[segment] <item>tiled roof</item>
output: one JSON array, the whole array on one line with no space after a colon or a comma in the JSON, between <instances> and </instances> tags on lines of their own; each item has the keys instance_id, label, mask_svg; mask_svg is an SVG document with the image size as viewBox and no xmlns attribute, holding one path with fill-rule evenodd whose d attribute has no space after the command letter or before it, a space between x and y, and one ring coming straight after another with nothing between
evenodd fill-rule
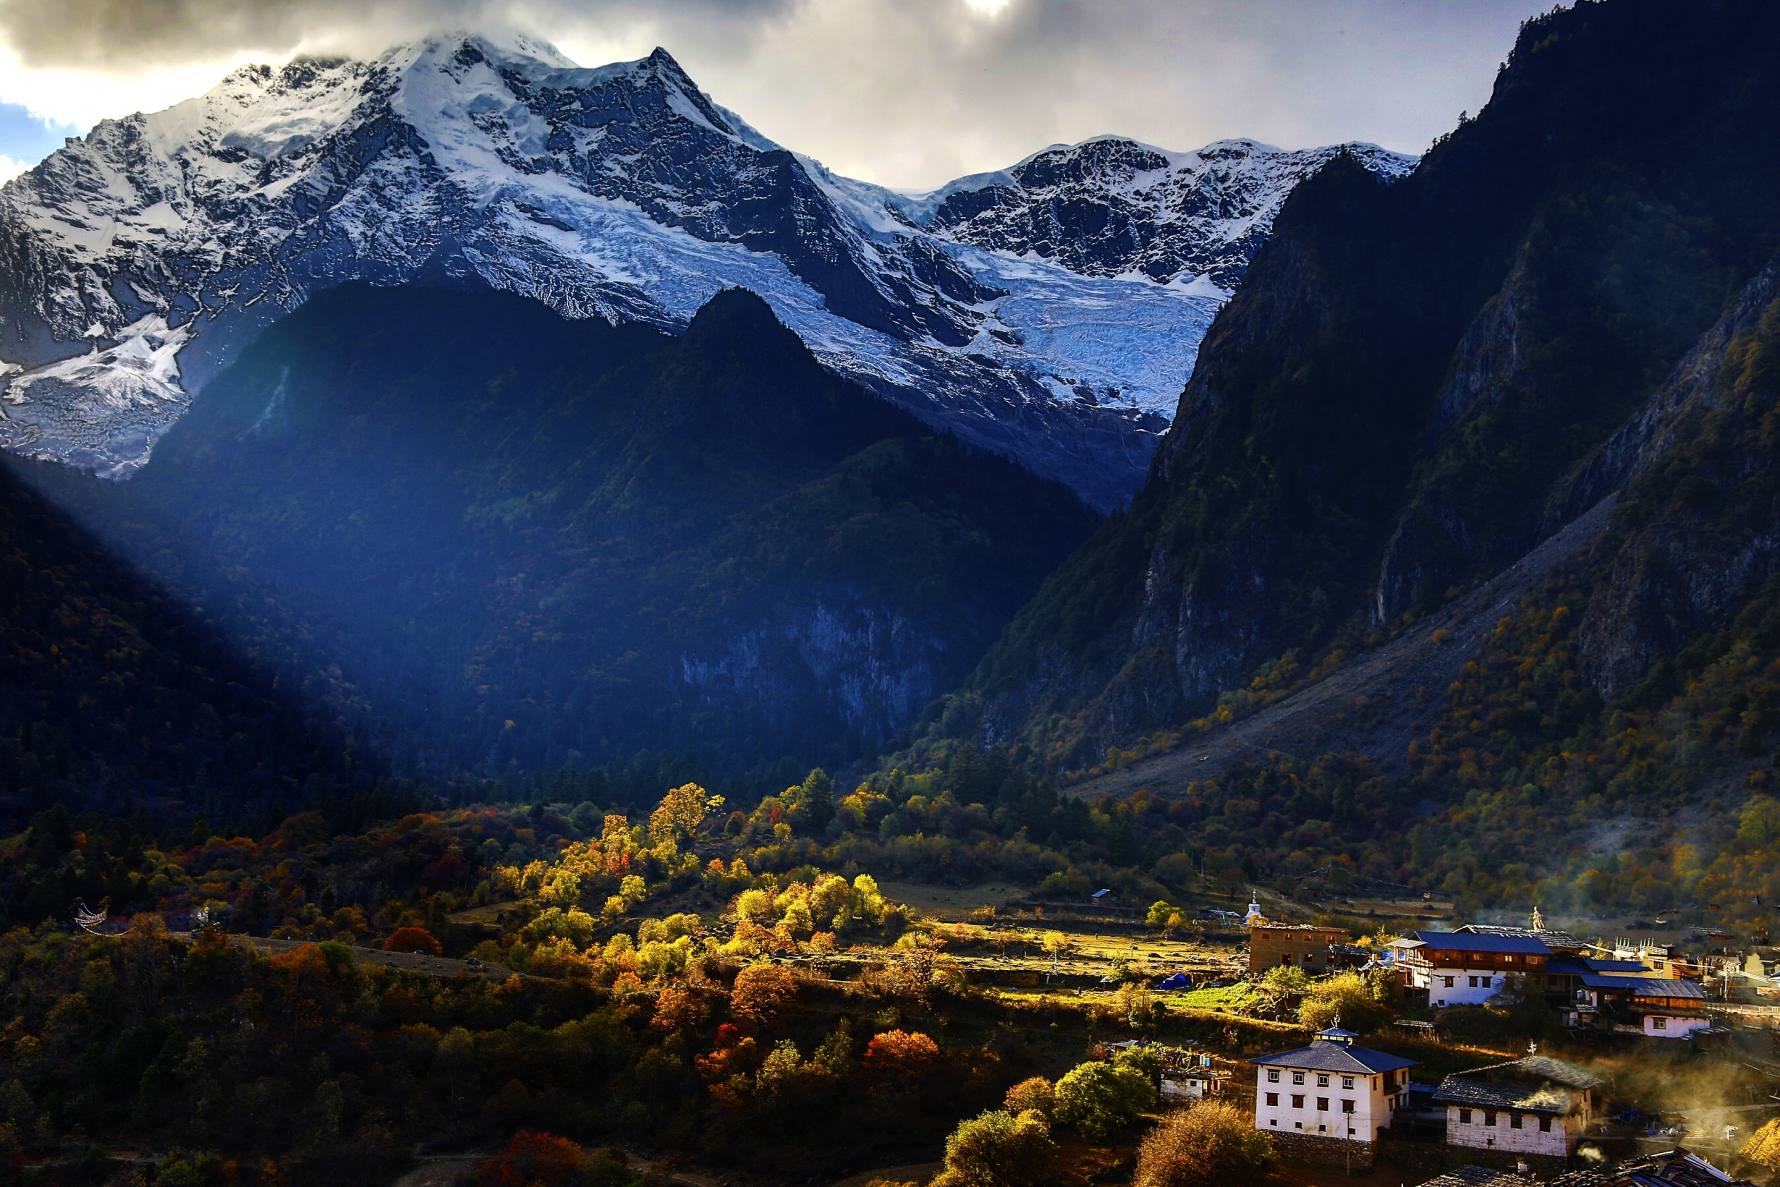
<instances>
[{"instance_id":1,"label":"tiled roof","mask_svg":"<svg viewBox=\"0 0 1780 1187\"><path fill-rule=\"evenodd\" d=\"M1608 974L1584 973L1579 978L1584 985L1592 988L1614 990L1629 990L1634 998L1683 998L1697 1000L1705 1000L1705 991L1696 983L1681 980Z\"/></svg>"},{"instance_id":2,"label":"tiled roof","mask_svg":"<svg viewBox=\"0 0 1780 1187\"><path fill-rule=\"evenodd\" d=\"M1454 1169L1425 1182L1419 1187L1526 1187L1529 1181L1509 1172L1468 1164Z\"/></svg>"},{"instance_id":3,"label":"tiled roof","mask_svg":"<svg viewBox=\"0 0 1780 1187\"><path fill-rule=\"evenodd\" d=\"M1314 1042L1306 1047L1280 1053L1255 1057L1249 1061L1257 1065L1272 1065L1296 1069L1353 1074L1374 1074L1413 1066L1415 1061L1368 1048L1333 1042Z\"/></svg>"},{"instance_id":4,"label":"tiled roof","mask_svg":"<svg viewBox=\"0 0 1780 1187\"><path fill-rule=\"evenodd\" d=\"M1546 1187L1733 1187L1749 1181L1734 1178L1704 1160L1680 1148L1676 1149L1631 1160L1610 1168L1598 1168L1569 1171L1547 1181Z\"/></svg>"},{"instance_id":5,"label":"tiled roof","mask_svg":"<svg viewBox=\"0 0 1780 1187\"><path fill-rule=\"evenodd\" d=\"M1461 933L1529 937L1540 939L1551 948L1568 948L1581 949L1587 946L1586 942L1568 932L1552 929L1535 930L1528 928L1498 925L1466 924L1457 929Z\"/></svg>"},{"instance_id":6,"label":"tiled roof","mask_svg":"<svg viewBox=\"0 0 1780 1187\"><path fill-rule=\"evenodd\" d=\"M1600 1087L1601 1078L1581 1066L1548 1057L1534 1055L1447 1076L1434 1095L1437 1102L1477 1105L1488 1108L1514 1109L1558 1114L1570 1112L1574 1092Z\"/></svg>"},{"instance_id":7,"label":"tiled roof","mask_svg":"<svg viewBox=\"0 0 1780 1187\"><path fill-rule=\"evenodd\" d=\"M1427 950L1436 951L1454 951L1484 953L1549 954L1550 950L1543 940L1531 935L1500 935L1477 932L1453 932L1415 931L1415 938L1423 942Z\"/></svg>"},{"instance_id":8,"label":"tiled roof","mask_svg":"<svg viewBox=\"0 0 1780 1187\"><path fill-rule=\"evenodd\" d=\"M1519 1069L1522 1073L1578 1089L1590 1089L1600 1087L1604 1082L1602 1078L1582 1066L1546 1056L1530 1055L1503 1065L1496 1066Z\"/></svg>"},{"instance_id":9,"label":"tiled roof","mask_svg":"<svg viewBox=\"0 0 1780 1187\"><path fill-rule=\"evenodd\" d=\"M1635 960L1624 961L1574 957L1558 957L1547 963L1545 972L1552 974L1614 973L1650 975L1653 971L1647 965Z\"/></svg>"},{"instance_id":10,"label":"tiled roof","mask_svg":"<svg viewBox=\"0 0 1780 1187\"><path fill-rule=\"evenodd\" d=\"M1723 1187L1728 1184L1748 1182L1736 1179L1710 1163L1680 1148L1621 1164L1612 1172L1614 1187Z\"/></svg>"},{"instance_id":11,"label":"tiled roof","mask_svg":"<svg viewBox=\"0 0 1780 1187\"><path fill-rule=\"evenodd\" d=\"M1472 1079L1458 1074L1444 1079L1433 1097L1438 1103L1476 1106L1491 1109L1514 1110L1560 1115L1570 1112L1574 1102L1573 1094L1567 1089L1553 1084L1530 1081Z\"/></svg>"}]
</instances>

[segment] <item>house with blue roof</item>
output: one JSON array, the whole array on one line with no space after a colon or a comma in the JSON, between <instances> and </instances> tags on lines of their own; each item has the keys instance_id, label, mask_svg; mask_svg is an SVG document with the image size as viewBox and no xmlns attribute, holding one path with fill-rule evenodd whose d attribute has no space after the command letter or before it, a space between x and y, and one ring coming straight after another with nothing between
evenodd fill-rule
<instances>
[{"instance_id":1,"label":"house with blue roof","mask_svg":"<svg viewBox=\"0 0 1780 1187\"><path fill-rule=\"evenodd\" d=\"M1426 992L1428 1004L1437 1008L1488 1003L1507 986L1509 977L1518 973L1538 978L1555 953L1541 936L1527 932L1502 933L1479 931L1418 931L1392 944L1408 990Z\"/></svg>"},{"instance_id":2,"label":"house with blue roof","mask_svg":"<svg viewBox=\"0 0 1780 1187\"><path fill-rule=\"evenodd\" d=\"M1255 1127L1270 1134L1284 1150L1306 1157L1349 1157L1369 1163L1375 1155L1379 1135L1407 1105L1410 1060L1356 1044L1358 1034L1334 1026L1317 1032L1309 1046L1253 1058L1250 1062L1256 1067Z\"/></svg>"}]
</instances>

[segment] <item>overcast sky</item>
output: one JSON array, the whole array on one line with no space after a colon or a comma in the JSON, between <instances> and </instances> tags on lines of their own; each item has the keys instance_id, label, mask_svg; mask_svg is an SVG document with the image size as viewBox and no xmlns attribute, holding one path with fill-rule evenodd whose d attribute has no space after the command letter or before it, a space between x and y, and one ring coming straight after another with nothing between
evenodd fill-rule
<instances>
[{"instance_id":1,"label":"overcast sky","mask_svg":"<svg viewBox=\"0 0 1780 1187\"><path fill-rule=\"evenodd\" d=\"M401 40L447 27L516 28L544 37L585 66L638 57L665 45L704 89L781 144L816 156L842 173L897 187L930 187L962 174L999 168L1047 145L1112 131L1178 150L1241 135L1292 148L1356 139L1415 153L1484 101L1521 20L1551 6L1546 0L657 0L0 0L0 179L35 161L100 118L160 108L205 90L232 67L248 61L279 62L299 52L373 52Z\"/></svg>"}]
</instances>

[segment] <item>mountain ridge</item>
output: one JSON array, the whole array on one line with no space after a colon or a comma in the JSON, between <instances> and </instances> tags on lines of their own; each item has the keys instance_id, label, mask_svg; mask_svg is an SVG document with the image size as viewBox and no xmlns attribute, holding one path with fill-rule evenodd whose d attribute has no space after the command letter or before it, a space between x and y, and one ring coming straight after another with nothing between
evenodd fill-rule
<instances>
[{"instance_id":1,"label":"mountain ridge","mask_svg":"<svg viewBox=\"0 0 1780 1187\"><path fill-rule=\"evenodd\" d=\"M1100 163L1064 195L1053 186L1034 198L1053 214L1103 208L1110 219L1144 227L1151 254L1177 263L1164 285L1109 252L1118 236L1060 255L1048 241L1016 243L939 204L924 223L914 199L836 175L814 160L778 146L704 94L664 49L633 62L585 70L538 41L449 35L395 48L371 60L312 58L236 70L208 94L157 113L104 122L0 190L1 445L127 477L201 388L259 331L314 292L349 278L391 283L438 275L536 297L564 314L679 328L720 287L758 291L824 361L947 430L1070 484L1102 510L1121 504L1138 482L1207 322L1287 189L1336 150L1250 155L1269 163L1231 217L1244 233L1224 244L1219 219L1166 221L1134 204L1123 165ZM1407 159L1375 153L1376 167L1400 173ZM1181 271L1202 259L1223 281ZM1205 238L1206 252L1168 243Z\"/></svg>"},{"instance_id":2,"label":"mountain ridge","mask_svg":"<svg viewBox=\"0 0 1780 1187\"><path fill-rule=\"evenodd\" d=\"M877 752L965 672L1034 587L1096 518L1067 488L930 428L904 409L828 371L757 294L722 290L675 337L638 324L571 319L511 292L350 282L318 295L263 334L193 405L129 484L72 475L53 491L122 554L197 605L253 650L286 653L293 680L328 679L356 690L346 709L316 698L398 751L403 774L486 777L627 763L641 754L686 754L704 769L763 783Z\"/></svg>"},{"instance_id":3,"label":"mountain ridge","mask_svg":"<svg viewBox=\"0 0 1780 1187\"><path fill-rule=\"evenodd\" d=\"M1780 190L1780 158L1759 140L1749 94L1773 92L1755 58L1780 40L1768 18L1747 22L1728 5L1708 5L1668 36L1686 40L1685 55L1665 43L1660 5L1585 5L1528 23L1484 110L1434 147L1411 176L1389 186L1340 159L1292 192L1242 287L1212 327L1144 491L1074 556L1018 618L939 725L937 733L1017 746L1049 766L1092 766L1107 749L1186 722L1225 696L1292 683L1316 663L1336 663L1505 568L1634 473L1602 466L1625 428L1693 350L1708 370L1733 334L1718 322L1777 247L1771 200ZM1715 601L1720 616L1762 581L1760 564L1739 567L1738 590ZM1595 669L1608 694L1627 684ZM1656 404L1659 425L1679 414ZM1707 78L1692 63L1723 66Z\"/></svg>"}]
</instances>

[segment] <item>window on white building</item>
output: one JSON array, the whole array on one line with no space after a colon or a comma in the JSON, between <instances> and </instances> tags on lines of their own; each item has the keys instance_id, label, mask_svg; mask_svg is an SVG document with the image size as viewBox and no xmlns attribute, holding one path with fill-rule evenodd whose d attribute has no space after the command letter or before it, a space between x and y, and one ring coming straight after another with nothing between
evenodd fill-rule
<instances>
[{"instance_id":1,"label":"window on white building","mask_svg":"<svg viewBox=\"0 0 1780 1187\"><path fill-rule=\"evenodd\" d=\"M1659 1016L1653 1016L1651 1020L1653 1030L1662 1030L1666 1029L1666 1018Z\"/></svg>"},{"instance_id":2,"label":"window on white building","mask_svg":"<svg viewBox=\"0 0 1780 1187\"><path fill-rule=\"evenodd\" d=\"M1350 1099L1345 1099L1341 1101L1341 1112L1345 1114L1353 1114L1355 1111L1355 1101Z\"/></svg>"},{"instance_id":3,"label":"window on white building","mask_svg":"<svg viewBox=\"0 0 1780 1187\"><path fill-rule=\"evenodd\" d=\"M1294 1109L1302 1109L1304 1104L1304 1096L1300 1094L1293 1094L1291 1098L1291 1107Z\"/></svg>"},{"instance_id":4,"label":"window on white building","mask_svg":"<svg viewBox=\"0 0 1780 1187\"><path fill-rule=\"evenodd\" d=\"M1551 1129L1552 1120L1550 1116L1541 1116L1539 1127L1541 1133L1549 1133Z\"/></svg>"},{"instance_id":5,"label":"window on white building","mask_svg":"<svg viewBox=\"0 0 1780 1187\"><path fill-rule=\"evenodd\" d=\"M1455 986L1456 976L1443 976L1444 987L1451 988Z\"/></svg>"},{"instance_id":6,"label":"window on white building","mask_svg":"<svg viewBox=\"0 0 1780 1187\"><path fill-rule=\"evenodd\" d=\"M1521 1114L1517 1113L1510 1113L1510 1127L1517 1130L1523 1128L1523 1118Z\"/></svg>"},{"instance_id":7,"label":"window on white building","mask_svg":"<svg viewBox=\"0 0 1780 1187\"><path fill-rule=\"evenodd\" d=\"M1301 1071L1294 1071L1292 1075L1292 1083L1296 1085L1301 1085L1305 1083L1305 1074Z\"/></svg>"},{"instance_id":8,"label":"window on white building","mask_svg":"<svg viewBox=\"0 0 1780 1187\"><path fill-rule=\"evenodd\" d=\"M1318 1087L1327 1087L1330 1082L1330 1077L1326 1074L1318 1074L1316 1081Z\"/></svg>"},{"instance_id":9,"label":"window on white building","mask_svg":"<svg viewBox=\"0 0 1780 1187\"><path fill-rule=\"evenodd\" d=\"M1277 1107L1279 1102L1279 1094L1276 1092L1268 1092L1266 1095L1266 1104L1270 1107Z\"/></svg>"},{"instance_id":10,"label":"window on white building","mask_svg":"<svg viewBox=\"0 0 1780 1187\"><path fill-rule=\"evenodd\" d=\"M1348 1076L1342 1076L1342 1086L1343 1090L1350 1090L1354 1088L1354 1077Z\"/></svg>"},{"instance_id":11,"label":"window on white building","mask_svg":"<svg viewBox=\"0 0 1780 1187\"><path fill-rule=\"evenodd\" d=\"M1495 1127L1497 1118L1496 1112L1487 1109L1484 1113L1483 1125L1487 1127Z\"/></svg>"},{"instance_id":12,"label":"window on white building","mask_svg":"<svg viewBox=\"0 0 1780 1187\"><path fill-rule=\"evenodd\" d=\"M1280 1080L1280 1072L1276 1069L1269 1069L1267 1072L1267 1081L1270 1083L1278 1083Z\"/></svg>"},{"instance_id":13,"label":"window on white building","mask_svg":"<svg viewBox=\"0 0 1780 1187\"><path fill-rule=\"evenodd\" d=\"M1472 1110L1463 1108L1459 1110L1459 1120L1461 1124L1470 1124L1472 1120Z\"/></svg>"}]
</instances>

